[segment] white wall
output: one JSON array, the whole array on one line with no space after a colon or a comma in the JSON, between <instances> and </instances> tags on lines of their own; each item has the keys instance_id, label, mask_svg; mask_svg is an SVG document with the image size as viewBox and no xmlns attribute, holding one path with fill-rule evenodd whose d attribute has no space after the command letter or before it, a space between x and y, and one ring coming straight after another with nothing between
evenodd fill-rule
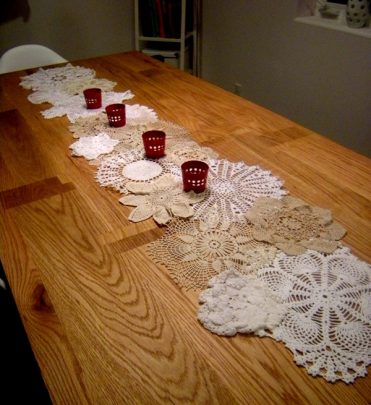
<instances>
[{"instance_id":1,"label":"white wall","mask_svg":"<svg viewBox=\"0 0 371 405\"><path fill-rule=\"evenodd\" d=\"M21 17L0 23L0 55L6 50L14 46L26 43L38 43L52 48L67 59L72 60L125 51L133 49L134 43L133 34L134 30L133 21L133 0L28 0L30 11L30 17L28 21L24 21ZM26 4L27 0L1 0L7 3L16 2Z\"/></svg>"},{"instance_id":2,"label":"white wall","mask_svg":"<svg viewBox=\"0 0 371 405\"><path fill-rule=\"evenodd\" d=\"M295 22L297 1L271 0L203 0L203 16L202 77L233 92L235 82L242 83L241 95L364 154L371 155L371 39Z\"/></svg>"}]
</instances>

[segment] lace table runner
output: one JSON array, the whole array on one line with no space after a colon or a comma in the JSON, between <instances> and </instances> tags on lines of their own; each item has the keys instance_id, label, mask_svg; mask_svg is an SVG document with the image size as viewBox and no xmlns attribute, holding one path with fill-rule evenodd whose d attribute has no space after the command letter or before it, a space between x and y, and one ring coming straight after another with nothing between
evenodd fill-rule
<instances>
[{"instance_id":1,"label":"lace table runner","mask_svg":"<svg viewBox=\"0 0 371 405\"><path fill-rule=\"evenodd\" d=\"M34 90L28 99L34 103L52 103L52 107L42 112L45 118L67 115L72 123L70 129L78 140L71 147L72 154L85 157L99 165L96 178L102 187L111 187L125 195L119 199L122 204L133 206L129 219L136 222L152 217L160 224L169 224L163 237L147 245L148 254L156 262L164 265L176 283L187 289L209 288L201 293L198 320L213 333L230 336L239 333L254 333L259 336L269 336L284 343L294 354L294 359L297 364L305 367L312 376L319 375L332 382L339 380L352 383L357 377L366 375L371 356L371 299L370 266L353 256L347 248L337 248L345 232L344 228L332 220L331 212L286 195L282 181L258 166L249 166L242 162L233 163L227 160L218 160L215 152L192 141L187 130L173 123L158 120L157 114L150 108L138 105L126 105L127 125L121 128L110 128L104 110L87 110L82 92L86 87L100 87L103 91L103 105L133 98L132 92L116 93L112 91L116 83L103 79L97 79L92 69L67 64L63 67L40 69L35 73L22 78L21 87ZM182 192L180 165L187 160L205 160L210 166L206 192L199 194ZM166 158L154 160L145 158L141 134L148 129L164 130L166 134Z\"/></svg>"}]
</instances>

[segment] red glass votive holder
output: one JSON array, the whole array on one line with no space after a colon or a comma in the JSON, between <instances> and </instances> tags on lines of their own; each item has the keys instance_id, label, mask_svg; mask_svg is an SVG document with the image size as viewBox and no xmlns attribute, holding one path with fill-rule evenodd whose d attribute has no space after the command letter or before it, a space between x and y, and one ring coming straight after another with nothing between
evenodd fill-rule
<instances>
[{"instance_id":1,"label":"red glass votive holder","mask_svg":"<svg viewBox=\"0 0 371 405\"><path fill-rule=\"evenodd\" d=\"M85 89L83 92L85 99L86 105L88 109L96 109L101 107L102 105L102 94L101 89L97 88L88 88L90 89Z\"/></svg>"},{"instance_id":2,"label":"red glass votive holder","mask_svg":"<svg viewBox=\"0 0 371 405\"><path fill-rule=\"evenodd\" d=\"M106 107L106 111L108 119L109 125L113 127L120 127L125 126L126 122L126 111L125 106L126 105L122 104L117 103L119 104L111 104L107 106Z\"/></svg>"},{"instance_id":3,"label":"red glass votive holder","mask_svg":"<svg viewBox=\"0 0 371 405\"><path fill-rule=\"evenodd\" d=\"M142 136L145 152L146 156L149 158L159 158L165 156L165 144L166 136L165 132L158 130L151 130L143 133Z\"/></svg>"},{"instance_id":4,"label":"red glass votive holder","mask_svg":"<svg viewBox=\"0 0 371 405\"><path fill-rule=\"evenodd\" d=\"M183 191L188 192L192 190L196 193L200 193L206 190L207 179L209 167L206 162L194 160L184 162L181 166L183 181Z\"/></svg>"}]
</instances>

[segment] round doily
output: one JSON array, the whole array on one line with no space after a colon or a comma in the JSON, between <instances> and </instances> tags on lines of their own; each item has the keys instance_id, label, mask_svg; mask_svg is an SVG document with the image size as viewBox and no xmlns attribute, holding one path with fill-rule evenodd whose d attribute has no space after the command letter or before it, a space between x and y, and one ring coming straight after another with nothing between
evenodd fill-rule
<instances>
[{"instance_id":1,"label":"round doily","mask_svg":"<svg viewBox=\"0 0 371 405\"><path fill-rule=\"evenodd\" d=\"M138 182L151 182L152 179L157 179L168 173L175 174L178 169L174 164L169 162L165 159L159 159L155 160L146 158L143 151L135 149L130 151L116 154L101 161L96 174L96 179L101 186L107 187L111 187L124 194L128 193L126 185L129 182L137 181ZM142 168L143 172L138 171L136 174L135 169L139 169ZM143 162L150 162L149 166L143 163ZM129 174L130 178L125 175L125 173ZM154 169L153 173L149 170Z\"/></svg>"},{"instance_id":2,"label":"round doily","mask_svg":"<svg viewBox=\"0 0 371 405\"><path fill-rule=\"evenodd\" d=\"M188 289L205 288L210 278L232 267L238 271L245 274L251 273L271 262L275 255L276 249L268 244L261 242L256 242L251 235L251 224L244 221L229 223L222 223L218 221L203 222L197 221L176 220L170 224L164 236L148 245L148 253L155 262L163 264L169 271L171 276L179 285Z\"/></svg>"},{"instance_id":3,"label":"round doily","mask_svg":"<svg viewBox=\"0 0 371 405\"><path fill-rule=\"evenodd\" d=\"M273 197L279 197L287 193L281 189L283 182L272 175L269 171L263 170L257 166L249 166L242 162L233 163L226 160L211 160L209 163L209 172L207 182L207 196L204 201L195 206L195 219L203 218L210 209L217 211L221 217L230 220L235 216L245 213L253 204L258 197L268 196Z\"/></svg>"},{"instance_id":4,"label":"round doily","mask_svg":"<svg viewBox=\"0 0 371 405\"><path fill-rule=\"evenodd\" d=\"M123 176L131 180L138 181L147 181L159 176L162 172L162 166L158 163L153 161L145 160L139 160L128 164L123 168L122 172Z\"/></svg>"},{"instance_id":5,"label":"round doily","mask_svg":"<svg viewBox=\"0 0 371 405\"><path fill-rule=\"evenodd\" d=\"M265 284L254 275L243 275L234 270L228 270L214 277L209 281L208 288L201 293L199 299L200 305L198 313L198 318L205 328L219 335L232 336L238 333L254 333L257 335L264 335L266 330L271 330L279 324L286 312L287 306L265 286Z\"/></svg>"},{"instance_id":6,"label":"round doily","mask_svg":"<svg viewBox=\"0 0 371 405\"><path fill-rule=\"evenodd\" d=\"M272 266L259 270L258 275L288 306L288 310L279 326L273 330L273 338L283 342L294 354L294 359L297 364L305 367L310 375L323 377L329 381L343 380L348 383L353 382L357 377L366 375L371 356L371 266L352 255L348 249L342 248L329 255L311 251L299 256L288 256L283 253L278 254Z\"/></svg>"},{"instance_id":7,"label":"round doily","mask_svg":"<svg viewBox=\"0 0 371 405\"><path fill-rule=\"evenodd\" d=\"M339 224L332 221L332 216L329 210L318 207L312 206L299 199L290 196L286 196L279 200L274 198L269 198L263 197L256 200L253 206L246 215L249 220L253 223L254 227L253 235L255 239L273 244L287 254L299 255L305 252L307 248L325 253L331 253L336 250L339 244L337 241L341 239L347 231Z\"/></svg>"}]
</instances>

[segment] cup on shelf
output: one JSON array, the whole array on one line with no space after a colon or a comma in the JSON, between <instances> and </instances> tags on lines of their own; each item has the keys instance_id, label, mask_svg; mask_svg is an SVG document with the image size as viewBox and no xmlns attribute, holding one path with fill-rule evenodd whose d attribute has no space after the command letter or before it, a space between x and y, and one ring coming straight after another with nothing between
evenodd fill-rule
<instances>
[{"instance_id":1,"label":"cup on shelf","mask_svg":"<svg viewBox=\"0 0 371 405\"><path fill-rule=\"evenodd\" d=\"M105 109L107 114L109 125L113 127L120 127L125 126L126 122L126 113L125 104L115 103L117 104L112 104L108 105Z\"/></svg>"},{"instance_id":2,"label":"cup on shelf","mask_svg":"<svg viewBox=\"0 0 371 405\"><path fill-rule=\"evenodd\" d=\"M208 164L202 161L193 160L184 162L181 166L183 182L183 189L186 193L192 190L196 193L200 193L206 190L208 172L209 168Z\"/></svg>"},{"instance_id":3,"label":"cup on shelf","mask_svg":"<svg viewBox=\"0 0 371 405\"><path fill-rule=\"evenodd\" d=\"M100 88L88 88L83 91L83 92L85 99L87 109L96 109L101 107L102 105L102 93Z\"/></svg>"},{"instance_id":4,"label":"cup on shelf","mask_svg":"<svg viewBox=\"0 0 371 405\"><path fill-rule=\"evenodd\" d=\"M149 158L159 158L165 156L165 144L166 136L165 132L158 130L151 130L143 133L142 136L145 152L146 156Z\"/></svg>"}]
</instances>

